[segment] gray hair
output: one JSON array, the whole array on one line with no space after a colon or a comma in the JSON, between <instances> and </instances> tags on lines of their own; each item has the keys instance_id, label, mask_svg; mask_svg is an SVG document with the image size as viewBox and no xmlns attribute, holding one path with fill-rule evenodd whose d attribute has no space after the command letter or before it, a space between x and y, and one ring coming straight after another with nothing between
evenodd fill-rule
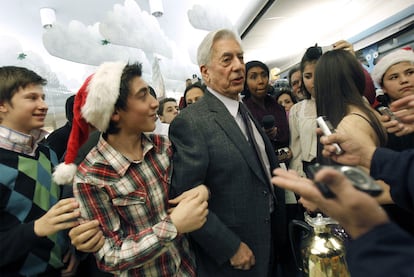
<instances>
[{"instance_id":1,"label":"gray hair","mask_svg":"<svg viewBox=\"0 0 414 277\"><path fill-rule=\"evenodd\" d=\"M214 43L218 40L223 39L233 39L237 41L241 46L242 44L240 37L234 32L228 29L221 29L219 30L213 31L207 34L207 35L203 40L199 46L198 48L197 55L197 61L199 66L205 65L207 64L211 61L212 51L212 47Z\"/></svg>"}]
</instances>

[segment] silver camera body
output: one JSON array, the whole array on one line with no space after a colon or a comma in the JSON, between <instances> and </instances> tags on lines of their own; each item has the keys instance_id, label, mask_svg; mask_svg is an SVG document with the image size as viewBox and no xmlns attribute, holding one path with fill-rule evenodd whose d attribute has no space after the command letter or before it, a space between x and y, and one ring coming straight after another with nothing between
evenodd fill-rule
<instances>
[{"instance_id":1,"label":"silver camera body","mask_svg":"<svg viewBox=\"0 0 414 277\"><path fill-rule=\"evenodd\" d=\"M355 188L359 190L367 193L372 196L377 196L383 192L382 188L365 172L359 168L354 166L334 165L321 165L317 163L308 167L308 170L310 174L310 178L314 180L314 176L321 168L332 168L344 174L352 183ZM336 196L329 190L327 185L319 182L315 182L315 183L323 195L327 198L332 198Z\"/></svg>"},{"instance_id":2,"label":"silver camera body","mask_svg":"<svg viewBox=\"0 0 414 277\"><path fill-rule=\"evenodd\" d=\"M395 120L400 121L398 117L387 107L383 106L382 106L378 108L378 110L382 115L386 115L389 116L390 120Z\"/></svg>"}]
</instances>

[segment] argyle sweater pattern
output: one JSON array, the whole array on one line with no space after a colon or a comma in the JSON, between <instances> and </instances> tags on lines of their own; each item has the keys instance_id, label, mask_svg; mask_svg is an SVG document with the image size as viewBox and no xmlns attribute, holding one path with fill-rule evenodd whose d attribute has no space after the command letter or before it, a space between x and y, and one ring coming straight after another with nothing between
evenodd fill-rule
<instances>
[{"instance_id":1,"label":"argyle sweater pattern","mask_svg":"<svg viewBox=\"0 0 414 277\"><path fill-rule=\"evenodd\" d=\"M61 195L61 188L52 181L52 170L58 161L55 153L44 145L39 145L34 157L0 148L0 251L1 255L0 264L0 276L54 276L62 266L62 252L67 241L62 231L47 237L37 237L34 232L34 221L44 215L52 206L58 202Z\"/></svg>"}]
</instances>

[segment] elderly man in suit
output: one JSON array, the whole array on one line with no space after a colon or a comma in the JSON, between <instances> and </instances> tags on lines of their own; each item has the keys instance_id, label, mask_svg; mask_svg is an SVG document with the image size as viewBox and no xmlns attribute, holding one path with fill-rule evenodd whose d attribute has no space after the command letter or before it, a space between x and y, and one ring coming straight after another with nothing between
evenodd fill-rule
<instances>
[{"instance_id":1,"label":"elderly man in suit","mask_svg":"<svg viewBox=\"0 0 414 277\"><path fill-rule=\"evenodd\" d=\"M285 231L286 227L284 190L270 185L271 170L277 167L278 162L268 138L254 119L249 114L249 123L244 122L239 112L240 98L239 94L243 89L245 78L245 67L240 39L231 31L225 29L212 32L207 35L198 48L198 61L203 79L207 87L203 98L185 109L177 116L170 126L169 136L174 148L172 185L171 192L173 196L200 184L205 184L210 189L209 211L206 224L200 229L190 234L195 250L198 276L277 276L274 269L277 257L284 254L278 251L278 246L282 245L286 237ZM251 131L250 137L247 124L251 124ZM256 142L257 150L252 146Z\"/></svg>"}]
</instances>

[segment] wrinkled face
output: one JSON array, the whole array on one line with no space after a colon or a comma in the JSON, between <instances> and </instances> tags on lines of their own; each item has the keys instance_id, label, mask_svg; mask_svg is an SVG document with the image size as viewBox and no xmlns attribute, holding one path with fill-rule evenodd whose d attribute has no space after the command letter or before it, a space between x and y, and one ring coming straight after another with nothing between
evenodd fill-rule
<instances>
[{"instance_id":1,"label":"wrinkled face","mask_svg":"<svg viewBox=\"0 0 414 277\"><path fill-rule=\"evenodd\" d=\"M302 75L300 70L295 72L291 75L291 81L292 91L295 96L299 95L300 97L301 95Z\"/></svg>"},{"instance_id":2,"label":"wrinkled face","mask_svg":"<svg viewBox=\"0 0 414 277\"><path fill-rule=\"evenodd\" d=\"M294 104L294 103L291 98L289 94L283 93L285 94L280 95L278 99L278 103L284 107L285 111L289 111L290 109Z\"/></svg>"},{"instance_id":3,"label":"wrinkled face","mask_svg":"<svg viewBox=\"0 0 414 277\"><path fill-rule=\"evenodd\" d=\"M203 76L205 83L214 90L227 97L237 100L239 96L239 94L243 89L245 77L245 69L243 52L239 43L233 39L220 39L215 42L212 47L212 56L209 63L200 67L200 70Z\"/></svg>"},{"instance_id":4,"label":"wrinkled face","mask_svg":"<svg viewBox=\"0 0 414 277\"><path fill-rule=\"evenodd\" d=\"M159 116L161 122L170 124L174 118L178 115L178 106L176 102L174 101L168 101L170 102L165 102L163 108L163 114Z\"/></svg>"},{"instance_id":5,"label":"wrinkled face","mask_svg":"<svg viewBox=\"0 0 414 277\"><path fill-rule=\"evenodd\" d=\"M385 73L383 77L383 89L385 93L387 93L392 101L399 99L405 96L414 94L414 64L407 62L402 62L394 65L389 68Z\"/></svg>"},{"instance_id":6,"label":"wrinkled face","mask_svg":"<svg viewBox=\"0 0 414 277\"><path fill-rule=\"evenodd\" d=\"M266 89L268 84L269 78L268 74L267 73L263 68L257 66L249 69L249 70L246 77L247 82L246 83L248 88L251 93L252 97L259 98L264 98L266 95Z\"/></svg>"},{"instance_id":7,"label":"wrinkled face","mask_svg":"<svg viewBox=\"0 0 414 277\"><path fill-rule=\"evenodd\" d=\"M193 104L194 103L200 99L204 94L204 92L199 88L195 87L187 91L185 100L187 105Z\"/></svg>"},{"instance_id":8,"label":"wrinkled face","mask_svg":"<svg viewBox=\"0 0 414 277\"><path fill-rule=\"evenodd\" d=\"M157 110L159 105L157 99L151 95L148 85L144 80L137 76L130 81L130 91L128 96L126 109L116 111L112 117L112 120L117 121L119 129L124 132L138 134L145 132L152 132L155 128L155 122L157 118Z\"/></svg>"},{"instance_id":9,"label":"wrinkled face","mask_svg":"<svg viewBox=\"0 0 414 277\"><path fill-rule=\"evenodd\" d=\"M311 62L313 63L307 63L304 68L303 75L303 79L304 85L306 89L311 95L313 97L315 97L314 84L314 75L316 64L316 62Z\"/></svg>"},{"instance_id":10,"label":"wrinkled face","mask_svg":"<svg viewBox=\"0 0 414 277\"><path fill-rule=\"evenodd\" d=\"M45 96L42 85L27 85L26 88L20 88L12 97L10 102L4 102L0 103L1 124L6 127L20 132L26 134L30 134L31 131L43 127L48 109L48 107L45 101Z\"/></svg>"}]
</instances>

